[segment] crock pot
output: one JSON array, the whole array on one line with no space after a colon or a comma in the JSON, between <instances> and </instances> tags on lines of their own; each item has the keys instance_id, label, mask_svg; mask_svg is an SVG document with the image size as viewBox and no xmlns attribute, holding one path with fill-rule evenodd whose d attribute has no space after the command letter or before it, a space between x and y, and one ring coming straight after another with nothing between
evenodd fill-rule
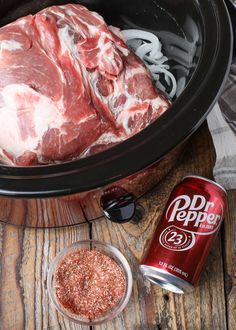
<instances>
[{"instance_id":1,"label":"crock pot","mask_svg":"<svg viewBox=\"0 0 236 330\"><path fill-rule=\"evenodd\" d=\"M49 227L80 223L97 218L104 213L113 220L125 221L131 218L135 209L135 200L151 188L173 167L184 147L184 143L203 122L220 95L229 70L232 54L233 34L228 12L223 0L213 1L197 0L113 0L55 1L51 0L39 1L0 1L0 25L2 26L24 15L33 14L47 6L69 3L80 3L100 13L108 23L121 28L138 28L155 32L163 42L164 52L171 58L174 49L181 53L186 52L187 69L180 63L172 63L176 76L184 75L187 85L183 92L174 102L172 107L159 119L147 128L132 138L111 149L88 158L58 165L31 167L18 167L0 166L0 220L10 223L38 227ZM187 60L191 54L191 60Z\"/></svg>"}]
</instances>

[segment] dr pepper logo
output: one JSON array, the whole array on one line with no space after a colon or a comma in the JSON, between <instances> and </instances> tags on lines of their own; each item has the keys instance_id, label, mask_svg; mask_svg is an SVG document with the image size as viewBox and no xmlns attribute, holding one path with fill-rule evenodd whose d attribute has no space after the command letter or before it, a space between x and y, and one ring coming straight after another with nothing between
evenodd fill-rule
<instances>
[{"instance_id":1,"label":"dr pepper logo","mask_svg":"<svg viewBox=\"0 0 236 330\"><path fill-rule=\"evenodd\" d=\"M204 196L200 195L194 195L191 197L187 195L181 195L174 199L168 208L166 212L166 219L170 225L173 225L187 232L196 233L200 235L209 235L217 231L221 224L223 217L223 207L221 204L216 210L214 201L208 201Z\"/></svg>"}]
</instances>

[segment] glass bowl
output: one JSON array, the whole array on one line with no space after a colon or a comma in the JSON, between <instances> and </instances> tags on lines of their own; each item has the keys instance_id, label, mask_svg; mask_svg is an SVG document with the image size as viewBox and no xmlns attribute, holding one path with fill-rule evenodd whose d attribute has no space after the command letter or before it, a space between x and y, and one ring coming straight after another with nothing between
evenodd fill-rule
<instances>
[{"instance_id":1,"label":"glass bowl","mask_svg":"<svg viewBox=\"0 0 236 330\"><path fill-rule=\"evenodd\" d=\"M56 309L64 316L70 320L74 322L82 325L93 326L101 324L110 321L119 315L124 309L128 303L132 292L132 286L133 282L131 270L129 265L126 259L120 251L115 247L105 243L93 240L85 240L83 241L79 241L64 249L57 255L51 264L49 268L48 276L47 281L48 293L51 300ZM63 307L58 300L56 294L54 284L54 275L57 268L65 256L70 253L80 250L81 249L95 249L108 256L116 262L121 268L126 278L126 288L125 293L119 304L109 311L106 315L91 321L78 315L74 314Z\"/></svg>"}]
</instances>

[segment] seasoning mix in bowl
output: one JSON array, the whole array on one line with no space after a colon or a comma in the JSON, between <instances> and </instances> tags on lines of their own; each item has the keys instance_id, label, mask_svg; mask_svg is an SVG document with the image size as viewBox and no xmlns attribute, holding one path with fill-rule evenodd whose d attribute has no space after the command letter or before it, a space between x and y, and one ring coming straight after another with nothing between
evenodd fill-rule
<instances>
[{"instance_id":1,"label":"seasoning mix in bowl","mask_svg":"<svg viewBox=\"0 0 236 330\"><path fill-rule=\"evenodd\" d=\"M100 324L113 319L120 314L127 304L131 295L132 287L132 276L130 268L124 256L113 246L95 241L88 240L76 243L62 251L54 260L50 268L48 278L48 283L49 295L57 310L70 319L75 322L88 325L93 325Z\"/></svg>"}]
</instances>

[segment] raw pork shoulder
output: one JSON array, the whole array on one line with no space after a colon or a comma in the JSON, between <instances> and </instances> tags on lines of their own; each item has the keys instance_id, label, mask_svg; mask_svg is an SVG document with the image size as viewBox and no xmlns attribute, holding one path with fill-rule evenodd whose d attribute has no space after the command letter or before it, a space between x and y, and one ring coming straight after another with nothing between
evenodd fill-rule
<instances>
[{"instance_id":1,"label":"raw pork shoulder","mask_svg":"<svg viewBox=\"0 0 236 330\"><path fill-rule=\"evenodd\" d=\"M169 101L154 87L150 74L144 65L127 47L119 30L113 27L108 27L101 16L79 5L66 5L50 7L33 16L24 17L0 29L0 156L3 163L11 165L25 166L49 163L56 163L90 155L108 148L136 134L160 116L170 105Z\"/></svg>"}]
</instances>

